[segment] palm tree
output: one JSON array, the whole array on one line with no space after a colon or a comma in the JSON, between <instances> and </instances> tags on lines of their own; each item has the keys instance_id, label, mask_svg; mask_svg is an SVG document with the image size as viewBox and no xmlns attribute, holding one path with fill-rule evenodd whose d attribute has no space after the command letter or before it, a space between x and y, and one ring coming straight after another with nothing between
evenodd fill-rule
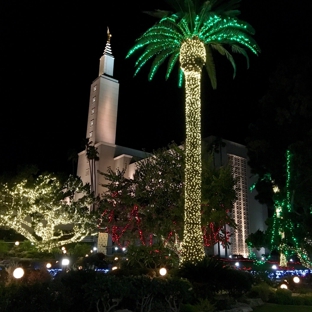
<instances>
[{"instance_id":1,"label":"palm tree","mask_svg":"<svg viewBox=\"0 0 312 312\"><path fill-rule=\"evenodd\" d=\"M241 12L237 10L240 0L212 0L208 1L200 0L168 0L177 13L159 10L151 14L161 18L159 22L146 31L136 42L134 46L128 53L126 57L130 56L140 49L144 48L144 53L137 59L135 76L144 64L152 58L154 58L148 78L152 79L160 65L169 57L166 78L170 76L173 68L179 58L180 66L180 82L185 78L185 98L186 132L185 151L186 149L185 184L184 230L181 262L189 261L194 263L204 257L203 237L201 227L201 124L201 105L200 94L201 72L204 65L208 73L213 89L217 88L216 72L212 52L216 51L227 57L234 69L234 76L237 69L232 55L223 45L230 46L232 52L241 54L246 57L248 67L249 61L246 49L251 51L257 55L260 50L257 44L251 37L254 32L253 28L247 23L240 20L236 17Z\"/></svg>"}]
</instances>

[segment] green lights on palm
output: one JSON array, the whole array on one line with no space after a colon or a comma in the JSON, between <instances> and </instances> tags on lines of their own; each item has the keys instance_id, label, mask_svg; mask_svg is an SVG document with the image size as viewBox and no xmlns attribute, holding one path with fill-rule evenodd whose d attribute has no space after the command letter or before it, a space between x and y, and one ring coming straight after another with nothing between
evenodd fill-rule
<instances>
[{"instance_id":1,"label":"green lights on palm","mask_svg":"<svg viewBox=\"0 0 312 312\"><path fill-rule=\"evenodd\" d=\"M312 262L306 250L300 247L299 243L294 231L294 223L288 216L289 213L292 212L291 195L290 180L291 182L291 163L292 155L289 150L287 150L286 157L287 176L286 183L286 187L284 192L279 200L275 200L275 213L273 219L273 225L271 231L271 247L279 249L280 255L280 267L287 267L287 257L296 252L302 264L310 269L312 266Z\"/></svg>"},{"instance_id":2,"label":"green lights on palm","mask_svg":"<svg viewBox=\"0 0 312 312\"><path fill-rule=\"evenodd\" d=\"M250 50L256 54L261 50L251 36L254 32L253 28L247 23L235 18L239 12L236 9L239 0L230 1L227 5L223 1L215 0L209 1L175 0L172 4L178 11L174 14L162 10L163 17L160 21L145 32L136 42L134 46L127 55L128 58L138 50L145 49L137 61L135 76L149 60L153 59L148 79L152 79L160 66L168 59L166 78L167 80L179 59L180 66L179 85L185 79L186 140L185 147L186 151L185 186L185 212L183 244L181 262L187 261L196 262L204 257L203 237L201 226L201 107L200 93L201 72L204 65L207 71L213 88L217 88L216 72L212 54L213 50L227 57L233 67L235 77L236 67L232 53L239 53L246 57L248 66L249 61L246 50ZM224 45L231 47L231 52L226 49Z\"/></svg>"}]
</instances>

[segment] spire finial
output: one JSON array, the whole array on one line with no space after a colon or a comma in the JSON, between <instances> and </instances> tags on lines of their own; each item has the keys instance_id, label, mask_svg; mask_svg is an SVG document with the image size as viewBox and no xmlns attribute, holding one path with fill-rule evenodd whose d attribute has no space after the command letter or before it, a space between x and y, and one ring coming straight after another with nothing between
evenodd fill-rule
<instances>
[{"instance_id":1,"label":"spire finial","mask_svg":"<svg viewBox=\"0 0 312 312\"><path fill-rule=\"evenodd\" d=\"M107 39L108 43L110 43L110 39L112 36L112 35L109 30L109 28L107 25Z\"/></svg>"}]
</instances>

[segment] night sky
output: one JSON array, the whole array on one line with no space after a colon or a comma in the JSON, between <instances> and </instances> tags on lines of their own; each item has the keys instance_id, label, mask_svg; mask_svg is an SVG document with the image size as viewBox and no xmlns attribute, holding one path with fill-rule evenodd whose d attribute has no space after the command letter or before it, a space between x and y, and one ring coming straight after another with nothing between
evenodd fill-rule
<instances>
[{"instance_id":1,"label":"night sky","mask_svg":"<svg viewBox=\"0 0 312 312\"><path fill-rule=\"evenodd\" d=\"M86 132L90 85L98 74L99 59L103 53L107 38L106 29L108 25L112 34L111 45L115 61L115 77L120 82L120 90L116 144L148 151L166 146L173 141L179 144L184 140L184 101L183 90L177 87L177 70L165 81L165 66L158 71L152 82L147 81L150 62L133 78L135 57L125 59L126 54L138 37L158 20L141 12L147 10L169 8L164 1L68 1L1 0L0 5L0 99L1 103L0 124L0 173L27 164L37 164L41 170L70 172L71 166L67 159L70 150L81 151ZM312 5L310 1L270 0L242 0L240 18L250 23L256 30L255 38L262 50L259 57L250 54L250 67L247 71L244 56L233 54L237 65L237 75L234 81L231 64L223 57L216 56L218 87L217 91L212 90L206 74L203 75L202 94L202 136L215 135L244 144L244 140L248 134L248 125L257 118L257 104L267 89L270 74L280 59L310 49L311 31L310 13Z\"/></svg>"}]
</instances>

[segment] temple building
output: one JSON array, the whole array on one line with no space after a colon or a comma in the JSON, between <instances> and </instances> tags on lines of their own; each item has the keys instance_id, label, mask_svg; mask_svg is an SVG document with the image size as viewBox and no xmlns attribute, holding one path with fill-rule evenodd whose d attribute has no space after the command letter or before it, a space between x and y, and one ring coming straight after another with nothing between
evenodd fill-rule
<instances>
[{"instance_id":1,"label":"temple building","mask_svg":"<svg viewBox=\"0 0 312 312\"><path fill-rule=\"evenodd\" d=\"M145 152L122 146L116 145L116 137L118 106L119 88L119 81L113 78L114 72L114 58L110 44L111 36L108 28L107 33L108 37L104 51L99 63L99 76L91 83L86 133L86 137L89 141L98 151L99 160L95 162L95 170L90 170L90 166L84 150L79 153L77 173L84 183L89 183L93 180L93 187L96 194L101 194L104 190L101 185L105 183L103 175L97 172L106 172L109 166L112 170L120 169L121 170L126 169L125 174L127 178L131 178L136 168L135 162L146 157ZM237 225L237 230L231 238L231 244L228 250L216 246L214 252L226 256L232 254L238 254L247 257L249 252L245 240L249 234L259 230L264 231L267 215L266 208L260 204L254 199L255 194L248 191L254 182L248 164L247 150L245 146L226 140L222 140L223 143L219 151L215 156L215 163L220 166L228 162L232 165L232 170L234 177L238 178L237 196L238 198L233 207L233 216ZM99 233L98 242L98 251L108 254L111 249L111 242L107 233ZM212 141L215 138L211 137L206 139ZM260 250L259 254L264 253L264 250Z\"/></svg>"}]
</instances>

